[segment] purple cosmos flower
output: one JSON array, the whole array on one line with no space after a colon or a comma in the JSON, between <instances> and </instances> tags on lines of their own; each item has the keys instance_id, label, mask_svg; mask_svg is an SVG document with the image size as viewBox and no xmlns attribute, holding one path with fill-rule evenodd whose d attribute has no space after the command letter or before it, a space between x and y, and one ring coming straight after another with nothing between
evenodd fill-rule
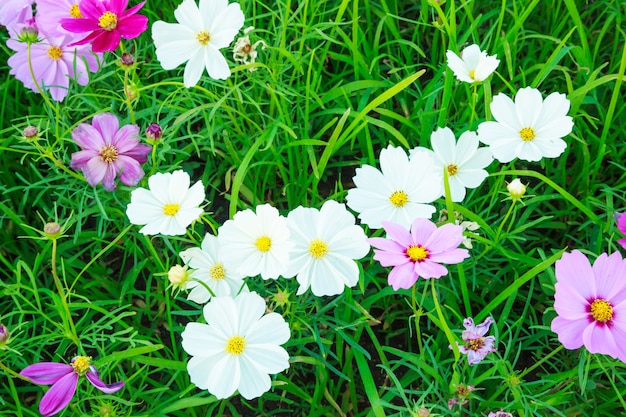
<instances>
[{"instance_id":1,"label":"purple cosmos flower","mask_svg":"<svg viewBox=\"0 0 626 417\"><path fill-rule=\"evenodd\" d=\"M626 218L625 213L616 212L614 215L615 221L616 219L618 229L621 233L626 235ZM622 238L616 242L623 246L622 247L626 248L626 238Z\"/></svg>"},{"instance_id":2,"label":"purple cosmos flower","mask_svg":"<svg viewBox=\"0 0 626 417\"><path fill-rule=\"evenodd\" d=\"M40 31L39 35L41 42L30 44L30 56L32 64L32 69L37 83L44 90L49 90L51 97L57 101L61 101L67 96L70 78L75 78L79 85L88 85L88 71L94 72L98 70L98 57L89 51L88 47L69 47L68 45L72 40L71 35L47 35ZM10 72L28 88L38 93L38 90L32 76L28 59L28 44L10 38L7 42L8 47L17 52L9 58L8 63L11 68Z\"/></svg>"},{"instance_id":3,"label":"purple cosmos flower","mask_svg":"<svg viewBox=\"0 0 626 417\"><path fill-rule=\"evenodd\" d=\"M495 412L490 412L488 416L489 417L512 417L514 416L510 413L501 410L494 413Z\"/></svg>"},{"instance_id":4,"label":"purple cosmos flower","mask_svg":"<svg viewBox=\"0 0 626 417\"><path fill-rule=\"evenodd\" d=\"M462 338L466 345L458 345L460 352L467 355L469 364L471 365L479 363L489 353L495 352L495 336L484 336L489 330L490 326L494 321L491 317L487 317L484 322L478 325L475 325L472 318L466 318L463 323L465 329L462 333Z\"/></svg>"},{"instance_id":5,"label":"purple cosmos flower","mask_svg":"<svg viewBox=\"0 0 626 417\"><path fill-rule=\"evenodd\" d=\"M558 336L559 341L568 349L577 349L584 345L591 353L606 354L626 362L626 304L626 262L617 251L609 256L605 253L600 255L592 266L586 256L575 249L572 253L565 253L560 260L556 262L555 309L558 315L552 322L551 328Z\"/></svg>"},{"instance_id":6,"label":"purple cosmos flower","mask_svg":"<svg viewBox=\"0 0 626 417\"><path fill-rule=\"evenodd\" d=\"M78 33L91 32L84 38L73 45L83 45L92 42L92 51L97 52L113 51L119 46L121 38L128 39L136 38L147 29L148 17L136 14L143 6L145 1L127 10L128 0L82 0L79 4L79 12L82 17L61 18L61 26L69 32Z\"/></svg>"},{"instance_id":7,"label":"purple cosmos flower","mask_svg":"<svg viewBox=\"0 0 626 417\"><path fill-rule=\"evenodd\" d=\"M385 267L394 266L388 277L388 282L396 290L400 288L408 289L420 278L438 278L447 274L449 270L440 263L455 264L470 256L466 249L456 248L463 240L462 227L454 224L446 224L438 228L433 222L419 217L413 221L410 232L400 225L395 223L382 221L382 225L387 233L387 238L371 238L366 241L379 250L374 250L374 259L378 260Z\"/></svg>"},{"instance_id":8,"label":"purple cosmos flower","mask_svg":"<svg viewBox=\"0 0 626 417\"><path fill-rule=\"evenodd\" d=\"M101 391L108 394L115 393L124 386L124 382L120 381L112 384L106 384L100 379L99 372L90 363L91 358L84 356L76 356L72 360L70 365L61 363L49 362L43 362L27 366L27 367L19 373L36 384L47 385L53 384L51 388L45 393L41 400L39 408L40 413L46 416L51 416L59 412L68 405L75 393L78 382L80 376L84 375L88 379L90 383Z\"/></svg>"},{"instance_id":9,"label":"purple cosmos flower","mask_svg":"<svg viewBox=\"0 0 626 417\"><path fill-rule=\"evenodd\" d=\"M93 117L92 125L82 123L75 128L72 133L73 140L83 149L72 154L70 168L81 169L88 183L93 186L101 182L106 190L113 191L116 187L115 179L119 172L120 180L124 185L135 186L143 178L144 172L140 165L147 161L147 156L151 150L152 146L139 143L139 127L135 125L126 125L119 128L119 123L117 117L110 113L103 113Z\"/></svg>"}]
</instances>

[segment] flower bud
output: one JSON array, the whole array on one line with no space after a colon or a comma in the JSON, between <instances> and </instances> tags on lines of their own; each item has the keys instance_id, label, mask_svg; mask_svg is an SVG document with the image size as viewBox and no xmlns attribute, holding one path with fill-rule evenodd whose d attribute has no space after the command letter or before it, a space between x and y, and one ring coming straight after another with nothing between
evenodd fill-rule
<instances>
[{"instance_id":1,"label":"flower bud","mask_svg":"<svg viewBox=\"0 0 626 417\"><path fill-rule=\"evenodd\" d=\"M154 122L153 121L146 129L146 136L149 140L154 141L159 140L162 136L162 130L159 124Z\"/></svg>"},{"instance_id":2,"label":"flower bud","mask_svg":"<svg viewBox=\"0 0 626 417\"><path fill-rule=\"evenodd\" d=\"M128 85L125 85L123 89L124 93L129 100L135 100L135 99L139 98L140 93L139 89L136 84L132 83Z\"/></svg>"},{"instance_id":3,"label":"flower bud","mask_svg":"<svg viewBox=\"0 0 626 417\"><path fill-rule=\"evenodd\" d=\"M127 52L122 53L122 54L120 58L120 62L123 67L128 67L132 66L135 62L134 56Z\"/></svg>"},{"instance_id":4,"label":"flower bud","mask_svg":"<svg viewBox=\"0 0 626 417\"><path fill-rule=\"evenodd\" d=\"M420 417L430 417L431 415L430 411L428 409L421 407L423 408L418 409L417 412L417 416Z\"/></svg>"},{"instance_id":5,"label":"flower bud","mask_svg":"<svg viewBox=\"0 0 626 417\"><path fill-rule=\"evenodd\" d=\"M176 266L171 267L168 273L168 279L173 286L180 287L184 287L189 277L187 269L179 265L174 265Z\"/></svg>"},{"instance_id":6,"label":"flower bud","mask_svg":"<svg viewBox=\"0 0 626 417\"><path fill-rule=\"evenodd\" d=\"M2 346L6 345L7 342L10 335L10 333L7 327L2 324L0 324L0 346Z\"/></svg>"},{"instance_id":7,"label":"flower bud","mask_svg":"<svg viewBox=\"0 0 626 417\"><path fill-rule=\"evenodd\" d=\"M35 139L38 137L38 132L39 134L37 127L31 125L26 127L25 127L22 133L23 137L28 140Z\"/></svg>"},{"instance_id":8,"label":"flower bud","mask_svg":"<svg viewBox=\"0 0 626 417\"><path fill-rule=\"evenodd\" d=\"M28 20L21 24L17 24L14 29L17 34L17 40L20 42L28 43L30 44L39 42L38 36L39 32L34 18Z\"/></svg>"},{"instance_id":9,"label":"flower bud","mask_svg":"<svg viewBox=\"0 0 626 417\"><path fill-rule=\"evenodd\" d=\"M507 185L507 188L512 199L515 200L519 200L526 192L526 186L517 178Z\"/></svg>"},{"instance_id":10,"label":"flower bud","mask_svg":"<svg viewBox=\"0 0 626 417\"><path fill-rule=\"evenodd\" d=\"M58 223L54 222L49 222L44 225L43 231L45 236L50 239L56 239L60 237L61 235L61 227Z\"/></svg>"}]
</instances>

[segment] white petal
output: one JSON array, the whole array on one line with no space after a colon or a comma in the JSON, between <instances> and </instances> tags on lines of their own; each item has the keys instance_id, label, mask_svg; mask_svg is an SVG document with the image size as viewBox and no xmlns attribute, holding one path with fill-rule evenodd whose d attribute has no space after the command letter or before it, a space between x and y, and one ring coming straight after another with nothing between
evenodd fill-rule
<instances>
[{"instance_id":1,"label":"white petal","mask_svg":"<svg viewBox=\"0 0 626 417\"><path fill-rule=\"evenodd\" d=\"M227 79L230 75L230 69L226 60L219 50L212 46L212 44L208 44L204 49L204 65L206 66L208 74L210 77L217 80L222 79Z\"/></svg>"},{"instance_id":2,"label":"white petal","mask_svg":"<svg viewBox=\"0 0 626 417\"><path fill-rule=\"evenodd\" d=\"M190 58L185 67L183 78L184 85L188 88L195 86L199 81L201 77L204 70L204 55L205 49L209 49L205 46L205 47L198 48Z\"/></svg>"}]
</instances>

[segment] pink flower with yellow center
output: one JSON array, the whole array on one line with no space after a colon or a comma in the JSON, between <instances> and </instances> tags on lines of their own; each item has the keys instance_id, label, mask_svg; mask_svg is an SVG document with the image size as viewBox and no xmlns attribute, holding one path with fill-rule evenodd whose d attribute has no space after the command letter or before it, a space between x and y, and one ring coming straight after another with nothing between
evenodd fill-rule
<instances>
[{"instance_id":1,"label":"pink flower with yellow center","mask_svg":"<svg viewBox=\"0 0 626 417\"><path fill-rule=\"evenodd\" d=\"M576 249L572 253L565 253L561 259L556 262L555 309L558 315L552 322L551 328L558 336L559 341L568 349L577 349L584 345L589 352L609 355L626 363L626 346L623 342L626 338L626 262L618 252L609 255L602 253L592 266L586 256Z\"/></svg>"},{"instance_id":2,"label":"pink flower with yellow center","mask_svg":"<svg viewBox=\"0 0 626 417\"><path fill-rule=\"evenodd\" d=\"M150 145L140 144L138 125L125 125L120 128L117 117L109 113L104 113L94 116L92 125L82 123L72 131L72 139L80 146L82 150L74 153L71 158L71 168L82 170L88 183L93 186L101 182L106 190L111 191L116 188L115 180L119 173L120 180L124 185L135 186L143 178L144 174L141 164L145 163L152 148Z\"/></svg>"},{"instance_id":3,"label":"pink flower with yellow center","mask_svg":"<svg viewBox=\"0 0 626 417\"><path fill-rule=\"evenodd\" d=\"M147 29L148 20L146 16L136 14L143 6L145 1L125 10L128 5L128 0L83 0L79 4L77 13L75 9L71 17L61 19L61 26L69 32L78 33L90 32L87 36L72 45L83 45L92 42L92 51L97 52L113 51L119 46L121 38L128 39L136 38ZM79 13L83 17L78 17Z\"/></svg>"},{"instance_id":4,"label":"pink flower with yellow center","mask_svg":"<svg viewBox=\"0 0 626 417\"><path fill-rule=\"evenodd\" d=\"M387 238L371 238L366 240L375 248L374 259L378 260L383 267L394 266L388 277L388 282L396 291L400 288L408 289L420 278L439 278L447 274L449 270L440 263L455 264L470 256L466 249L457 248L463 240L463 227L452 224L446 224L438 228L434 223L426 219L417 218L413 221L410 231L406 230L402 225L383 221L382 225L387 233Z\"/></svg>"}]
</instances>

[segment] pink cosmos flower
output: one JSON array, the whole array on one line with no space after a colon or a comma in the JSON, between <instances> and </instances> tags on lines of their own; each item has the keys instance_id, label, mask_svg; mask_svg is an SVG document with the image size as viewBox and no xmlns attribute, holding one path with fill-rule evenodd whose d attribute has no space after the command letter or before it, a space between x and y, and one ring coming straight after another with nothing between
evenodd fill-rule
<instances>
[{"instance_id":1,"label":"pink cosmos flower","mask_svg":"<svg viewBox=\"0 0 626 417\"><path fill-rule=\"evenodd\" d=\"M514 416L510 413L501 410L494 413L495 412L490 412L488 416L489 417L512 417Z\"/></svg>"},{"instance_id":2,"label":"pink cosmos flower","mask_svg":"<svg viewBox=\"0 0 626 417\"><path fill-rule=\"evenodd\" d=\"M75 33L91 32L85 38L73 44L82 45L92 42L92 51L97 52L113 51L119 46L121 38L128 39L136 38L147 29L148 17L135 14L144 6L145 0L125 11L129 0L82 0L79 4L79 13L84 17L61 18L61 25L65 30Z\"/></svg>"},{"instance_id":3,"label":"pink cosmos flower","mask_svg":"<svg viewBox=\"0 0 626 417\"><path fill-rule=\"evenodd\" d=\"M147 161L147 156L151 150L152 146L139 143L139 127L135 125L126 125L119 128L119 121L115 115L108 113L103 113L93 117L92 125L82 123L75 128L72 133L73 140L83 149L72 154L70 168L81 169L88 183L93 186L101 182L106 190L111 191L116 188L115 179L120 172L120 180L124 185L135 186L143 178L144 172L140 165Z\"/></svg>"},{"instance_id":4,"label":"pink cosmos flower","mask_svg":"<svg viewBox=\"0 0 626 417\"><path fill-rule=\"evenodd\" d=\"M83 16L80 12L79 6L80 0L37 0L36 5L36 15L37 23L40 28L48 33L71 34L74 40L84 37L85 33L76 34L68 31L61 26L60 21L65 18L69 19L82 18Z\"/></svg>"},{"instance_id":5,"label":"pink cosmos flower","mask_svg":"<svg viewBox=\"0 0 626 417\"><path fill-rule=\"evenodd\" d=\"M484 322L478 325L475 325L472 318L466 318L463 323L465 329L462 333L462 338L466 345L458 345L459 351L464 354L467 354L468 362L471 365L476 364L483 360L486 355L496 351L495 346L495 336L489 336L485 337L485 335L489 330L490 326L494 321L491 317L487 317Z\"/></svg>"},{"instance_id":6,"label":"pink cosmos flower","mask_svg":"<svg viewBox=\"0 0 626 417\"><path fill-rule=\"evenodd\" d=\"M617 225L618 229L621 233L626 235L626 218L625 213L621 213L617 212L615 214L615 218L617 222ZM623 246L622 247L626 248L626 238L622 238L616 242Z\"/></svg>"},{"instance_id":7,"label":"pink cosmos flower","mask_svg":"<svg viewBox=\"0 0 626 417\"><path fill-rule=\"evenodd\" d=\"M90 52L88 47L68 47L73 38L69 35L47 35L40 31L39 35L41 42L30 44L30 55L34 76L41 89L49 91L52 98L57 101L61 101L67 96L70 78L75 78L79 85L88 85L88 71L95 72L99 67L99 57ZM7 42L8 47L17 52L9 58L8 63L11 68L10 72L28 88L34 91L38 92L30 70L28 59L28 44L10 38Z\"/></svg>"},{"instance_id":8,"label":"pink cosmos flower","mask_svg":"<svg viewBox=\"0 0 626 417\"><path fill-rule=\"evenodd\" d=\"M99 373L95 367L90 364L91 357L81 356L76 356L72 360L70 365L61 363L49 362L43 362L27 366L27 367L19 373L36 384L47 385L53 384L51 388L45 393L41 400L39 407L39 412L45 416L50 416L59 412L68 405L75 393L78 382L80 376L84 375L94 387L105 393L109 394L117 392L124 386L124 382L120 381L112 384L105 384L100 378Z\"/></svg>"},{"instance_id":9,"label":"pink cosmos flower","mask_svg":"<svg viewBox=\"0 0 626 417\"><path fill-rule=\"evenodd\" d=\"M387 233L387 238L373 238L367 239L368 243L379 250L374 250L374 259L378 260L383 267L394 266L388 277L389 284L396 290L400 288L408 289L420 278L438 278L448 273L447 268L440 263L455 264L470 256L466 249L456 248L463 240L463 227L452 224L446 224L438 228L433 222L422 218L416 218L412 224L410 232L400 225L395 223L383 221L382 225Z\"/></svg>"},{"instance_id":10,"label":"pink cosmos flower","mask_svg":"<svg viewBox=\"0 0 626 417\"><path fill-rule=\"evenodd\" d=\"M559 341L568 349L577 349L584 345L591 353L607 354L626 363L626 280L626 262L618 252L608 255L604 253L600 255L592 266L586 256L575 249L572 253L565 253L560 260L556 262L555 309L558 315L552 322L551 328L558 336Z\"/></svg>"},{"instance_id":11,"label":"pink cosmos flower","mask_svg":"<svg viewBox=\"0 0 626 417\"><path fill-rule=\"evenodd\" d=\"M34 0L2 0L0 3L0 25L7 27L11 32L16 24L24 23L33 17L32 6Z\"/></svg>"}]
</instances>

